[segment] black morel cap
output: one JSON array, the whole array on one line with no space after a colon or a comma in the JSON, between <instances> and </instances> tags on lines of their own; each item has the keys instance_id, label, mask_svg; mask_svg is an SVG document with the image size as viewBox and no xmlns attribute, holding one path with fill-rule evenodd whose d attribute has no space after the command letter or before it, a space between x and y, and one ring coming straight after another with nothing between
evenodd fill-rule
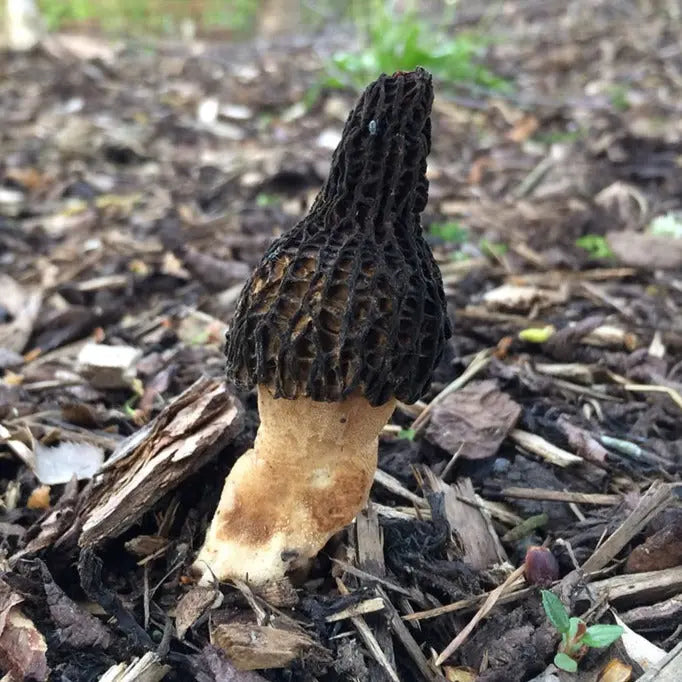
<instances>
[{"instance_id":1,"label":"black morel cap","mask_svg":"<svg viewBox=\"0 0 682 682\"><path fill-rule=\"evenodd\" d=\"M317 401L338 401L358 390L375 406L394 398L411 404L425 393L451 331L440 273L421 231L420 215L427 202L426 158L430 150L430 117L433 95L431 75L423 69L381 77L367 87L347 119L341 140L333 156L329 177L306 217L270 246L241 293L226 345L228 377L243 389L265 383L276 397L292 399L303 395Z\"/></svg>"}]
</instances>

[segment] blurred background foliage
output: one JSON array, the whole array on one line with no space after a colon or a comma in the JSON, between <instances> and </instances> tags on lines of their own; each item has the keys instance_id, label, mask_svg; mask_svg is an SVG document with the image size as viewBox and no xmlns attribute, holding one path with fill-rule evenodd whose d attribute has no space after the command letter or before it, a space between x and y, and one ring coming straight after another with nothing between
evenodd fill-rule
<instances>
[{"instance_id":1,"label":"blurred background foliage","mask_svg":"<svg viewBox=\"0 0 682 682\"><path fill-rule=\"evenodd\" d=\"M321 0L316 2L301 0L37 0L48 30L97 32L112 38L143 38L240 40L289 34L303 34L343 28L356 38L348 49L333 53L326 58L319 84L320 88L347 87L357 89L379 74L423 66L444 82L461 83L498 90L510 89L508 83L483 66L483 56L490 41L481 25L452 30L457 9L455 0L413 0L386 2L379 0ZM492 16L498 3L492 3L490 11Z\"/></svg>"}]
</instances>

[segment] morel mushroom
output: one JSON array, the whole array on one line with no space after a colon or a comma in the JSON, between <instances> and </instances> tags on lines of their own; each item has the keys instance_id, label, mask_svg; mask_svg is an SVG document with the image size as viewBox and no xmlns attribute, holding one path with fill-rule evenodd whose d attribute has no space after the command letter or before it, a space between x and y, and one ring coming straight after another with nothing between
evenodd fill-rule
<instances>
[{"instance_id":1,"label":"morel mushroom","mask_svg":"<svg viewBox=\"0 0 682 682\"><path fill-rule=\"evenodd\" d=\"M226 481L218 507L194 566L206 579L240 578L257 585L278 579L318 553L332 535L350 522L366 503L377 464L378 435L392 414L396 400L412 403L424 395L451 331L440 273L421 231L420 215L427 202L426 158L430 148L430 115L433 96L431 76L423 69L381 77L366 88L349 117L331 163L330 175L306 217L272 244L243 289L227 339L227 377L244 390L257 385L260 425L253 447L236 462Z\"/></svg>"}]
</instances>

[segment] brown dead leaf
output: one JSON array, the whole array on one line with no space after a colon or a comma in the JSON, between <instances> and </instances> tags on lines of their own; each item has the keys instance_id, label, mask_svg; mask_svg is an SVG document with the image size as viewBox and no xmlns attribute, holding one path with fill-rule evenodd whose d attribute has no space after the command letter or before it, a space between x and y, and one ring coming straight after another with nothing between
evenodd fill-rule
<instances>
[{"instance_id":1,"label":"brown dead leaf","mask_svg":"<svg viewBox=\"0 0 682 682\"><path fill-rule=\"evenodd\" d=\"M559 291L532 286L526 286L511 284L505 284L487 292L483 297L486 307L493 310L528 311L534 306L543 307L567 301L567 291Z\"/></svg>"},{"instance_id":2,"label":"brown dead leaf","mask_svg":"<svg viewBox=\"0 0 682 682\"><path fill-rule=\"evenodd\" d=\"M443 672L445 673L445 677L448 682L475 682L478 674L474 669L466 667L461 667L443 666Z\"/></svg>"},{"instance_id":3,"label":"brown dead leaf","mask_svg":"<svg viewBox=\"0 0 682 682\"><path fill-rule=\"evenodd\" d=\"M154 403L157 397L162 395L168 388L171 380L177 369L177 365L171 364L160 371L149 381L144 385L144 391L137 408L142 413L145 423L154 406Z\"/></svg>"},{"instance_id":4,"label":"brown dead leaf","mask_svg":"<svg viewBox=\"0 0 682 682\"><path fill-rule=\"evenodd\" d=\"M520 406L498 389L495 381L487 381L473 382L464 388L451 394L435 407L426 434L427 439L452 454L459 452L461 457L469 459L480 459L494 455L507 435L514 427L521 412Z\"/></svg>"},{"instance_id":5,"label":"brown dead leaf","mask_svg":"<svg viewBox=\"0 0 682 682\"><path fill-rule=\"evenodd\" d=\"M50 178L45 175L35 168L31 167L16 167L7 169L5 173L5 177L11 180L29 190L37 190L42 188L48 184Z\"/></svg>"},{"instance_id":6,"label":"brown dead leaf","mask_svg":"<svg viewBox=\"0 0 682 682\"><path fill-rule=\"evenodd\" d=\"M11 592L10 588L3 583L0 592L0 669L10 673L16 680L47 680L50 672L46 660L47 645L43 636L36 628L33 622L23 614L18 604L22 601L21 597Z\"/></svg>"},{"instance_id":7,"label":"brown dead leaf","mask_svg":"<svg viewBox=\"0 0 682 682\"><path fill-rule=\"evenodd\" d=\"M176 630L178 638L182 639L189 628L210 609L218 607L222 601L222 593L218 590L216 586L195 586L181 598L176 607Z\"/></svg>"},{"instance_id":8,"label":"brown dead leaf","mask_svg":"<svg viewBox=\"0 0 682 682\"><path fill-rule=\"evenodd\" d=\"M607 243L620 262L629 266L651 269L682 269L682 239L631 231L620 231L618 232L609 232L606 236Z\"/></svg>"},{"instance_id":9,"label":"brown dead leaf","mask_svg":"<svg viewBox=\"0 0 682 682\"><path fill-rule=\"evenodd\" d=\"M164 537L145 535L139 535L124 543L126 550L137 557L142 558L147 557L161 551L168 546L168 539Z\"/></svg>"},{"instance_id":10,"label":"brown dead leaf","mask_svg":"<svg viewBox=\"0 0 682 682\"><path fill-rule=\"evenodd\" d=\"M682 511L671 522L646 539L644 543L639 545L632 550L626 563L626 573L638 573L665 569L674 567L682 564Z\"/></svg>"},{"instance_id":11,"label":"brown dead leaf","mask_svg":"<svg viewBox=\"0 0 682 682\"><path fill-rule=\"evenodd\" d=\"M315 658L321 661L329 661L329 654L322 646L308 635L302 632L252 624L231 623L216 626L211 632L211 642L224 651L238 670L246 670L284 668L295 660L305 658Z\"/></svg>"},{"instance_id":12,"label":"brown dead leaf","mask_svg":"<svg viewBox=\"0 0 682 682\"><path fill-rule=\"evenodd\" d=\"M600 466L604 466L608 452L590 433L571 424L565 415L561 415L558 421L558 425L565 435L571 447L579 456Z\"/></svg>"},{"instance_id":13,"label":"brown dead leaf","mask_svg":"<svg viewBox=\"0 0 682 682\"><path fill-rule=\"evenodd\" d=\"M477 185L482 182L485 171L491 168L494 168L495 164L494 160L489 156L481 156L472 163L469 173L468 182L472 185Z\"/></svg>"},{"instance_id":14,"label":"brown dead leaf","mask_svg":"<svg viewBox=\"0 0 682 682\"><path fill-rule=\"evenodd\" d=\"M530 114L521 117L507 133L506 136L507 139L518 143L523 142L529 138L539 127L539 120L534 116Z\"/></svg>"},{"instance_id":15,"label":"brown dead leaf","mask_svg":"<svg viewBox=\"0 0 682 682\"><path fill-rule=\"evenodd\" d=\"M575 356L576 347L584 337L602 324L604 320L604 315L593 315L583 319L572 325L568 325L552 334L543 344L543 348L549 355L558 360L568 362L575 360Z\"/></svg>"},{"instance_id":16,"label":"brown dead leaf","mask_svg":"<svg viewBox=\"0 0 682 682\"><path fill-rule=\"evenodd\" d=\"M29 531L32 537L23 548L10 557L10 564L14 565L21 557L35 553L51 545L72 526L74 520L78 494L78 484L75 476L64 488L62 495L52 509L48 511Z\"/></svg>"},{"instance_id":17,"label":"brown dead leaf","mask_svg":"<svg viewBox=\"0 0 682 682\"><path fill-rule=\"evenodd\" d=\"M4 630L6 623L8 614L11 608L23 602L23 597L16 593L4 582L0 579L0 634Z\"/></svg>"},{"instance_id":18,"label":"brown dead leaf","mask_svg":"<svg viewBox=\"0 0 682 682\"><path fill-rule=\"evenodd\" d=\"M21 286L13 279L7 275L0 273L0 307L5 308L11 315L13 319L9 322L0 325L0 347L16 353L21 353L29 340L42 303L42 293L38 290L30 290Z\"/></svg>"},{"instance_id":19,"label":"brown dead leaf","mask_svg":"<svg viewBox=\"0 0 682 682\"><path fill-rule=\"evenodd\" d=\"M47 567L43 562L39 562L45 594L45 599L53 621L56 627L60 642L77 649L85 647L94 647L106 649L111 645L112 639L110 631L98 618L84 610L69 598L54 581Z\"/></svg>"},{"instance_id":20,"label":"brown dead leaf","mask_svg":"<svg viewBox=\"0 0 682 682\"><path fill-rule=\"evenodd\" d=\"M50 505L50 486L46 485L42 485L35 488L30 494L26 505L28 509L48 509Z\"/></svg>"},{"instance_id":21,"label":"brown dead leaf","mask_svg":"<svg viewBox=\"0 0 682 682\"><path fill-rule=\"evenodd\" d=\"M210 644L206 644L197 659L201 665L202 669L206 668L213 676L215 682L266 682L265 678L253 671L243 671L236 669L234 665L229 661L223 651L216 647Z\"/></svg>"},{"instance_id":22,"label":"brown dead leaf","mask_svg":"<svg viewBox=\"0 0 682 682\"><path fill-rule=\"evenodd\" d=\"M632 666L628 665L617 659L611 659L600 673L597 679L597 682L629 682L632 677Z\"/></svg>"}]
</instances>

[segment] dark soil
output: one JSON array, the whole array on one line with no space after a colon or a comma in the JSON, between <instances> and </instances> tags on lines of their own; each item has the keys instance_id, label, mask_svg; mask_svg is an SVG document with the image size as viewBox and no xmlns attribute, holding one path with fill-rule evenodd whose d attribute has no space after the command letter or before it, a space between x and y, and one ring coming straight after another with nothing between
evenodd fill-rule
<instances>
[{"instance_id":1,"label":"dark soil","mask_svg":"<svg viewBox=\"0 0 682 682\"><path fill-rule=\"evenodd\" d=\"M611 559L562 594L574 612L612 623L607 599L581 591L587 582L655 570L665 572L667 588L656 590L655 576L629 599L611 602L626 623L667 652L680 642L680 601L682 553L679 489L682 456L682 236L651 236L649 226L660 215L682 227L682 58L679 25L659 3L581 3L510 2L490 31L505 36L488 50L487 65L516 84L510 96L436 82L429 203L422 221L442 271L455 332L423 404L399 407L379 443L379 468L399 481L393 490L377 482L371 496L384 545L378 561L368 564L356 524L334 538L295 586L295 603L276 607L283 594L253 597L230 585L221 585L222 601L210 598L182 639L175 629L179 598L195 589L188 572L234 459L251 444L258 423L255 394L238 394L244 425L230 443L182 475L119 532L84 550L77 543L95 484L55 482L41 499L35 450L74 441L103 449L106 458L202 376L223 378L222 340L242 284L271 240L303 217L327 173L332 150L357 93L325 90L309 109L302 104L336 38L280 40L274 45L129 47L118 51L97 39L98 57L87 60L45 50L0 56L0 502L5 599L0 603L2 619L19 604L46 640L50 680L96 680L112 665L153 650L168 667L166 680L389 680L351 620L326 621L327 616L382 593L398 618L491 592L521 563L530 544L550 547L564 580L628 519L654 482L677 483L668 502ZM558 639L542 611L538 590L516 587L428 679L531 680L552 662ZM251 624L302 629L314 644L284 668L242 673L231 667L215 629L225 624ZM134 383L103 389L75 362L82 347L89 341L138 349ZM402 622L431 663L472 618L481 600L436 617ZM466 529L454 526L446 495L426 471L459 501L469 478L488 519L483 557L474 560ZM386 609L362 616L402 680L425 679ZM415 434L413 420L440 391L478 361L481 366L465 385L432 407L430 424ZM609 653L591 652L580 665L592 679L615 656L643 672L619 643ZM516 432L532 433L581 461L558 466ZM599 503L548 500L546 492L612 495ZM0 663L35 645L4 643L0 627ZM520 522L533 517L536 523L510 534ZM133 551L149 535L158 543Z\"/></svg>"}]
</instances>

